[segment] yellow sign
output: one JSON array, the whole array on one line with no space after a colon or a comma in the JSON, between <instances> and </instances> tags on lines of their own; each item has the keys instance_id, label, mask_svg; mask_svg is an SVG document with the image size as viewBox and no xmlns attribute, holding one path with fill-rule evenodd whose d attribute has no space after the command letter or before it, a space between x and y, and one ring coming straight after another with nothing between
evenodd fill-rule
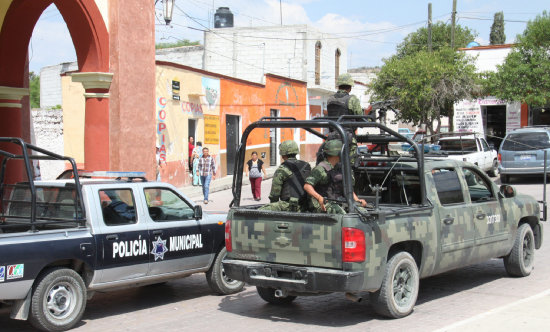
<instances>
[{"instance_id":1,"label":"yellow sign","mask_svg":"<svg viewBox=\"0 0 550 332\"><path fill-rule=\"evenodd\" d=\"M219 144L220 129L219 126L219 116L211 115L204 115L204 144Z\"/></svg>"}]
</instances>

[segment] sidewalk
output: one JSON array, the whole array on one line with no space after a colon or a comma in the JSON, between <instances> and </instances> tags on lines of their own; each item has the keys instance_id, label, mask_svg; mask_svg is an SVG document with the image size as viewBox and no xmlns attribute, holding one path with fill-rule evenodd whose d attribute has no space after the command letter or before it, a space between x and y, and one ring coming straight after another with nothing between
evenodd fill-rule
<instances>
[{"instance_id":1,"label":"sidewalk","mask_svg":"<svg viewBox=\"0 0 550 332\"><path fill-rule=\"evenodd\" d=\"M210 193L226 190L232 188L233 179L233 175L229 175L222 178L217 178L211 181L210 186ZM190 185L177 188L187 196L192 199L202 199L202 186L195 186ZM271 167L267 167L266 170L267 176L263 180L272 178L274 173L278 166L273 166ZM243 186L250 184L249 178L243 174Z\"/></svg>"}]
</instances>

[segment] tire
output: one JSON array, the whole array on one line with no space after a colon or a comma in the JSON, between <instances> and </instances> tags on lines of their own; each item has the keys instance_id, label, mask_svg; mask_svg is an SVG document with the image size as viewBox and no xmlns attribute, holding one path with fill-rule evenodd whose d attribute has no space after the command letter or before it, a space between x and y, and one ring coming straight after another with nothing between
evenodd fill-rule
<instances>
[{"instance_id":1,"label":"tire","mask_svg":"<svg viewBox=\"0 0 550 332\"><path fill-rule=\"evenodd\" d=\"M295 300L296 296L275 297L275 289L271 288L257 287L257 291L260 297L265 301L271 304L278 305L282 305L289 304Z\"/></svg>"},{"instance_id":2,"label":"tire","mask_svg":"<svg viewBox=\"0 0 550 332\"><path fill-rule=\"evenodd\" d=\"M512 250L503 260L506 271L510 276L517 277L524 277L529 275L533 269L535 256L535 241L533 232L529 224L522 224L518 229Z\"/></svg>"},{"instance_id":3,"label":"tire","mask_svg":"<svg viewBox=\"0 0 550 332\"><path fill-rule=\"evenodd\" d=\"M500 178L501 184L505 184L510 182L510 177L511 176L507 175L500 174Z\"/></svg>"},{"instance_id":4,"label":"tire","mask_svg":"<svg viewBox=\"0 0 550 332\"><path fill-rule=\"evenodd\" d=\"M222 263L223 260L227 254L226 248L224 246L218 253L211 267L206 273L207 282L212 290L217 293L223 295L233 294L241 291L244 286L244 282L236 280L231 279L227 277L224 271Z\"/></svg>"},{"instance_id":5,"label":"tire","mask_svg":"<svg viewBox=\"0 0 550 332\"><path fill-rule=\"evenodd\" d=\"M383 281L380 289L376 292L372 294L372 304L376 312L380 315L391 318L401 318L411 314L417 299L419 287L419 277L418 268L414 259L408 252L399 252L388 261Z\"/></svg>"},{"instance_id":6,"label":"tire","mask_svg":"<svg viewBox=\"0 0 550 332\"><path fill-rule=\"evenodd\" d=\"M35 328L46 331L65 331L75 326L81 319L85 309L87 298L85 285L80 275L73 270L65 268L57 268L46 270L37 280L33 288L29 321Z\"/></svg>"},{"instance_id":7,"label":"tire","mask_svg":"<svg viewBox=\"0 0 550 332\"><path fill-rule=\"evenodd\" d=\"M488 172L488 175L492 177L498 177L499 175L498 165L498 161L495 159L491 168Z\"/></svg>"}]
</instances>

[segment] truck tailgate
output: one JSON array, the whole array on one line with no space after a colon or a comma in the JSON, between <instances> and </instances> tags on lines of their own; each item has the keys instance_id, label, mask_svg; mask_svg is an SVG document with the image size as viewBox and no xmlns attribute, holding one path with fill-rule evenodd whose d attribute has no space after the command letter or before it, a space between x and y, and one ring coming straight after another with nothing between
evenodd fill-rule
<instances>
[{"instance_id":1,"label":"truck tailgate","mask_svg":"<svg viewBox=\"0 0 550 332\"><path fill-rule=\"evenodd\" d=\"M228 258L252 260L273 263L331 268L342 268L342 241L341 236L342 216L321 214L262 211L246 209L233 209L230 213L228 218L231 222L232 252L228 254Z\"/></svg>"}]
</instances>

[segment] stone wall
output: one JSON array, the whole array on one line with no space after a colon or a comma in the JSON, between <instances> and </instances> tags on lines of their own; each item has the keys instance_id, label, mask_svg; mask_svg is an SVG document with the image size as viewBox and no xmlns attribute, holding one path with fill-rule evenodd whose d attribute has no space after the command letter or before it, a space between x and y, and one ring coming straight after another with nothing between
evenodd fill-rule
<instances>
[{"instance_id":1,"label":"stone wall","mask_svg":"<svg viewBox=\"0 0 550 332\"><path fill-rule=\"evenodd\" d=\"M31 110L32 123L31 128L32 143L39 147L58 154L63 155L64 151L63 134L63 113L62 109L49 109L35 108ZM41 179L46 180L55 179L65 168L65 162L61 161L40 161Z\"/></svg>"}]
</instances>

